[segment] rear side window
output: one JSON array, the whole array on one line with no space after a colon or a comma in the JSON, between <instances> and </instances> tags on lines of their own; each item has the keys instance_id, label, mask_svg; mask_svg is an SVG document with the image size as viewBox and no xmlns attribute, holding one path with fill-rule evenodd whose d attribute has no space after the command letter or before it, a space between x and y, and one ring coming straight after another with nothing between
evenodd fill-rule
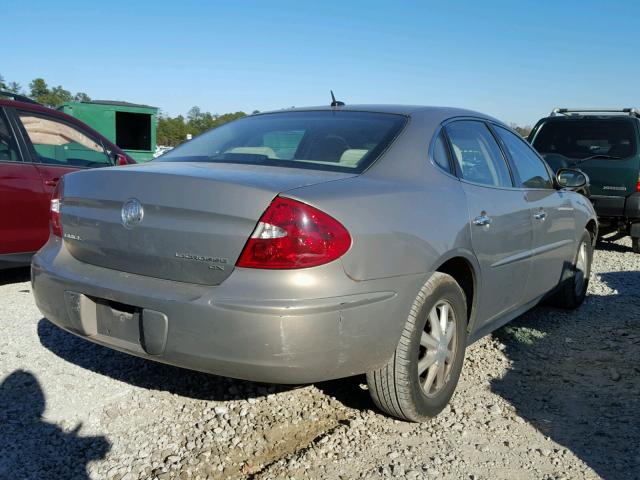
<instances>
[{"instance_id":1,"label":"rear side window","mask_svg":"<svg viewBox=\"0 0 640 480\"><path fill-rule=\"evenodd\" d=\"M110 165L110 160L101 143L78 128L52 117L30 112L19 112L19 117L38 158L41 163L57 166L76 167L94 167Z\"/></svg>"},{"instance_id":2,"label":"rear side window","mask_svg":"<svg viewBox=\"0 0 640 480\"><path fill-rule=\"evenodd\" d=\"M547 170L542 161L526 142L521 138L513 133L499 126L495 126L494 128L498 137L501 139L510 156L521 186L526 188L543 189L553 189L553 184Z\"/></svg>"},{"instance_id":3,"label":"rear side window","mask_svg":"<svg viewBox=\"0 0 640 480\"><path fill-rule=\"evenodd\" d=\"M10 129L7 121L2 111L0 109L0 162L16 162L21 160L18 151L15 140Z\"/></svg>"},{"instance_id":4,"label":"rear side window","mask_svg":"<svg viewBox=\"0 0 640 480\"><path fill-rule=\"evenodd\" d=\"M635 154L636 150L635 130L632 122L627 119L564 119L547 121L541 125L535 134L533 145L537 151L543 154L558 154L569 158L582 159L596 155L617 158L625 158Z\"/></svg>"},{"instance_id":5,"label":"rear side window","mask_svg":"<svg viewBox=\"0 0 640 480\"><path fill-rule=\"evenodd\" d=\"M382 152L390 145L403 128L407 120L405 116L385 113L344 111L299 111L257 115L234 121L209 131L174 149L155 161L166 162L211 162L251 164L352 172L359 173L379 157Z\"/></svg>"},{"instance_id":6,"label":"rear side window","mask_svg":"<svg viewBox=\"0 0 640 480\"><path fill-rule=\"evenodd\" d=\"M493 136L484 123L479 121L457 121L449 124L446 128L455 159L463 179L483 185L499 187L513 187L508 167L500 149Z\"/></svg>"},{"instance_id":7,"label":"rear side window","mask_svg":"<svg viewBox=\"0 0 640 480\"><path fill-rule=\"evenodd\" d=\"M447 172L451 173L451 169L449 161L449 156L446 144L442 131L437 137L434 143L432 156L435 163L440 167Z\"/></svg>"}]
</instances>

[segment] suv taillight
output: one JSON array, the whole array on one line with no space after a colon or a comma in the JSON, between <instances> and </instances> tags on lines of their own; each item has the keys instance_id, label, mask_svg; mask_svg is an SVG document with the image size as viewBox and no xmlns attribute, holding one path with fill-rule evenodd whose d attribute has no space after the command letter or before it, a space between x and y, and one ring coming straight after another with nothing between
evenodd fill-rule
<instances>
[{"instance_id":1,"label":"suv taillight","mask_svg":"<svg viewBox=\"0 0 640 480\"><path fill-rule=\"evenodd\" d=\"M62 229L60 217L60 211L62 203L61 196L61 180L56 186L52 195L50 202L50 225L51 233L56 236L62 238Z\"/></svg>"},{"instance_id":2,"label":"suv taillight","mask_svg":"<svg viewBox=\"0 0 640 480\"><path fill-rule=\"evenodd\" d=\"M321 265L337 259L347 252L351 245L351 238L347 230L338 221L321 211L304 203L287 198L276 197L262 216L253 233L247 242L237 262L237 267L268 269L291 269L311 267Z\"/></svg>"},{"instance_id":3,"label":"suv taillight","mask_svg":"<svg viewBox=\"0 0 640 480\"><path fill-rule=\"evenodd\" d=\"M638 180L636 186L636 191L640 193L640 177L639 175Z\"/></svg>"}]
</instances>

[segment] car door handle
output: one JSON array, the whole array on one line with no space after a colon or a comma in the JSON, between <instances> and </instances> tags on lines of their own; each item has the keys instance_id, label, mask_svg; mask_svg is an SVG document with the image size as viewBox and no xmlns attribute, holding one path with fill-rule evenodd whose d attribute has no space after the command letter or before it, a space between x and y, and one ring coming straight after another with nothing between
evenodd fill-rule
<instances>
[{"instance_id":1,"label":"car door handle","mask_svg":"<svg viewBox=\"0 0 640 480\"><path fill-rule=\"evenodd\" d=\"M481 212L483 213L481 215L476 217L473 221L474 224L478 226L486 226L490 225L492 220L489 216L487 216L485 212Z\"/></svg>"},{"instance_id":2,"label":"car door handle","mask_svg":"<svg viewBox=\"0 0 640 480\"><path fill-rule=\"evenodd\" d=\"M59 182L59 178L57 177L53 178L44 180L44 184L47 186L55 187L58 183Z\"/></svg>"},{"instance_id":3,"label":"car door handle","mask_svg":"<svg viewBox=\"0 0 640 480\"><path fill-rule=\"evenodd\" d=\"M534 218L540 220L545 220L547 216L546 212L542 211L537 212L539 213L534 214Z\"/></svg>"}]
</instances>

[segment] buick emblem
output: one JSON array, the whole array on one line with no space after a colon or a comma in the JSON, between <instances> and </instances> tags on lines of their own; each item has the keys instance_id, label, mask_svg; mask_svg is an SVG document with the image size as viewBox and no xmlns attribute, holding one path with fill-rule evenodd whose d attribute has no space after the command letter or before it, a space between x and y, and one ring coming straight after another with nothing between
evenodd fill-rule
<instances>
[{"instance_id":1,"label":"buick emblem","mask_svg":"<svg viewBox=\"0 0 640 480\"><path fill-rule=\"evenodd\" d=\"M142 221L144 214L144 210L141 203L135 198L131 198L125 202L122 208L121 213L122 224L127 228L130 229L134 227Z\"/></svg>"}]
</instances>

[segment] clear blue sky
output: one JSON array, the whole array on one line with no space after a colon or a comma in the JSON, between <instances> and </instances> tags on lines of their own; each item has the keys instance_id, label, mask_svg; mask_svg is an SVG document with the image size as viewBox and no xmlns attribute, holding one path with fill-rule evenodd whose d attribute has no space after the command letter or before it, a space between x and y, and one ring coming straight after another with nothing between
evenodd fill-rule
<instances>
[{"instance_id":1,"label":"clear blue sky","mask_svg":"<svg viewBox=\"0 0 640 480\"><path fill-rule=\"evenodd\" d=\"M215 2L140 0L92 2L88 1L20 1L10 1L2 10L0 74L25 86L35 77L44 77L50 85L60 85L74 92L82 90L94 98L124 100L160 106L167 114L185 113L193 104L211 112L248 111L329 103L329 88L347 103L400 103L461 106L486 112L508 122L531 124L557 106L640 106L640 1L552 1L548 0L468 1L329 1L315 2L270 0Z\"/></svg>"}]
</instances>

